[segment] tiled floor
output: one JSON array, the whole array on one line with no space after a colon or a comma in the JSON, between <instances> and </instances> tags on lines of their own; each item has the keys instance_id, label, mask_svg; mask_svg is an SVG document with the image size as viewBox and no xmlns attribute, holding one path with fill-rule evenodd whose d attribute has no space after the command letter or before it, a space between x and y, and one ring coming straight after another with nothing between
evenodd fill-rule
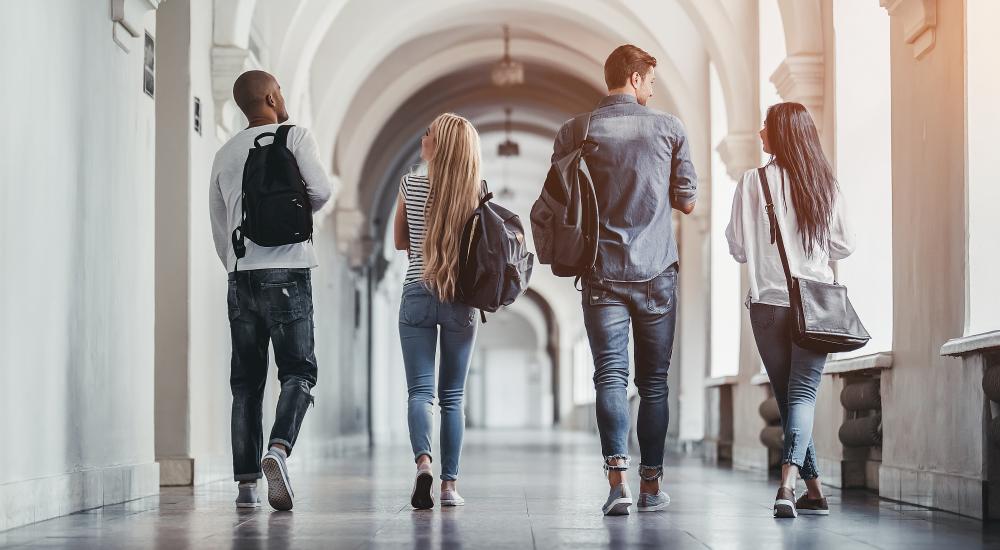
<instances>
[{"instance_id":1,"label":"tiled floor","mask_svg":"<svg viewBox=\"0 0 1000 550\"><path fill-rule=\"evenodd\" d=\"M238 512L232 505L235 491L232 483L217 483L192 489L167 489L160 496L84 512L0 533L0 546L32 548L157 548L161 549L366 548L468 549L507 548L662 548L666 549L743 548L882 548L959 550L1000 546L1000 530L954 515L881 500L864 493L830 491L832 516L774 520L769 511L776 484L759 474L705 466L695 459L672 459L666 474L666 487L674 502L666 511L606 519L599 511L607 492L600 465L599 445L591 435L565 433L481 432L468 435L460 487L469 504L462 508L413 512L408 505L412 466L406 449L381 450L373 456L293 465L293 482L298 496L294 512L282 513L267 509ZM639 487L633 476L633 491Z\"/></svg>"}]
</instances>

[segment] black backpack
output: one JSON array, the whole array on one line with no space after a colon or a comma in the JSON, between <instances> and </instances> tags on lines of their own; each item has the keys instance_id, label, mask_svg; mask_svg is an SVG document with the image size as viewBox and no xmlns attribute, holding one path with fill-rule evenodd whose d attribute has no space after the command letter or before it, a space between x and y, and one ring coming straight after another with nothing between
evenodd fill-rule
<instances>
[{"instance_id":1,"label":"black backpack","mask_svg":"<svg viewBox=\"0 0 1000 550\"><path fill-rule=\"evenodd\" d=\"M311 239L313 228L311 204L294 155L287 147L287 135L293 125L282 125L274 132L261 133L254 141L254 148L250 149L244 168L242 184L242 212L240 225L233 231L232 240L237 259L244 257L246 252L244 238L248 238L257 245L268 247L298 243ZM273 136L272 144L260 145L261 138Z\"/></svg>"},{"instance_id":2,"label":"black backpack","mask_svg":"<svg viewBox=\"0 0 1000 550\"><path fill-rule=\"evenodd\" d=\"M524 229L517 215L491 201L493 195L488 189L484 180L484 195L475 211L464 226L459 251L459 269L456 287L456 301L480 309L482 320L486 323L485 312L496 312L500 307L509 305L526 291L533 267L534 255L527 250Z\"/></svg>"},{"instance_id":3,"label":"black backpack","mask_svg":"<svg viewBox=\"0 0 1000 550\"><path fill-rule=\"evenodd\" d=\"M596 191L585 160L586 155L596 150L599 144L588 139L591 114L579 115L571 121L572 137L576 146L571 152L551 164L541 193L531 209L530 218L535 249L542 264L550 264L554 275L566 277L583 277L593 269L597 259L599 219Z\"/></svg>"}]
</instances>

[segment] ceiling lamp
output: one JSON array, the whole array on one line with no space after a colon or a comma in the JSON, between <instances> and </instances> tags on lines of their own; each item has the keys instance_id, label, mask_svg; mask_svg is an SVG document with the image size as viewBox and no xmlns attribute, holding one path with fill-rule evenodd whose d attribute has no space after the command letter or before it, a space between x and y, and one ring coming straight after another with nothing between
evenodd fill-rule
<instances>
[{"instance_id":1,"label":"ceiling lamp","mask_svg":"<svg viewBox=\"0 0 1000 550\"><path fill-rule=\"evenodd\" d=\"M512 128L511 115L512 109L509 107L505 108L506 115L505 122L505 129L506 137L505 141L501 142L498 147L498 156L503 157L512 157L519 156L519 144L511 140L511 134Z\"/></svg>"},{"instance_id":2,"label":"ceiling lamp","mask_svg":"<svg viewBox=\"0 0 1000 550\"><path fill-rule=\"evenodd\" d=\"M502 59L495 64L492 70L491 77L493 84L500 87L508 87L524 83L524 68L522 63L511 60L509 51L510 39L508 25L503 25L504 37L504 54Z\"/></svg>"}]
</instances>

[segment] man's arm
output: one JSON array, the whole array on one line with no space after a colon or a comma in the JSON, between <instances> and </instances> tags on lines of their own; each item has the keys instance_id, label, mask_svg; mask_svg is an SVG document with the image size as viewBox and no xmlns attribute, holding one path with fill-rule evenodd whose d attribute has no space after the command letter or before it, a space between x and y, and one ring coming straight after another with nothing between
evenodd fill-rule
<instances>
[{"instance_id":1,"label":"man's arm","mask_svg":"<svg viewBox=\"0 0 1000 550\"><path fill-rule=\"evenodd\" d=\"M218 179L218 175L213 164L210 181L209 194L209 210L214 243L219 258L225 268L228 268L227 261L230 239L228 228L228 214L225 202L223 197Z\"/></svg>"},{"instance_id":2,"label":"man's arm","mask_svg":"<svg viewBox=\"0 0 1000 550\"><path fill-rule=\"evenodd\" d=\"M685 214L689 214L693 212L695 206L697 194L697 176L693 165L691 161L686 132L682 124L678 120L672 129L673 135L673 145L670 180L670 190L671 206Z\"/></svg>"},{"instance_id":3,"label":"man's arm","mask_svg":"<svg viewBox=\"0 0 1000 550\"><path fill-rule=\"evenodd\" d=\"M333 190L319 157L318 148L314 138L307 129L297 126L293 130L298 129L303 135L298 142L294 152L300 173L305 183L307 193L309 197L312 210L314 213L321 209L331 198Z\"/></svg>"}]
</instances>

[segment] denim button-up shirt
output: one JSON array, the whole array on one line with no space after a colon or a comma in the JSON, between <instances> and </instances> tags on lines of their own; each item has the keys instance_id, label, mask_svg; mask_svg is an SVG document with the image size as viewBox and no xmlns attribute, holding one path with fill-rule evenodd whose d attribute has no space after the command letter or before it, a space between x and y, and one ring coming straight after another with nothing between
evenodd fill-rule
<instances>
[{"instance_id":1,"label":"denim button-up shirt","mask_svg":"<svg viewBox=\"0 0 1000 550\"><path fill-rule=\"evenodd\" d=\"M635 282L651 280L679 259L672 227L671 209L684 209L696 200L697 177L690 157L686 133L679 118L640 105L633 95L619 94L606 97L592 114L588 137L600 146L585 158L596 189L600 220L598 257L593 275L603 280ZM563 125L555 141L553 161L566 155L576 147L570 121Z\"/></svg>"}]
</instances>

